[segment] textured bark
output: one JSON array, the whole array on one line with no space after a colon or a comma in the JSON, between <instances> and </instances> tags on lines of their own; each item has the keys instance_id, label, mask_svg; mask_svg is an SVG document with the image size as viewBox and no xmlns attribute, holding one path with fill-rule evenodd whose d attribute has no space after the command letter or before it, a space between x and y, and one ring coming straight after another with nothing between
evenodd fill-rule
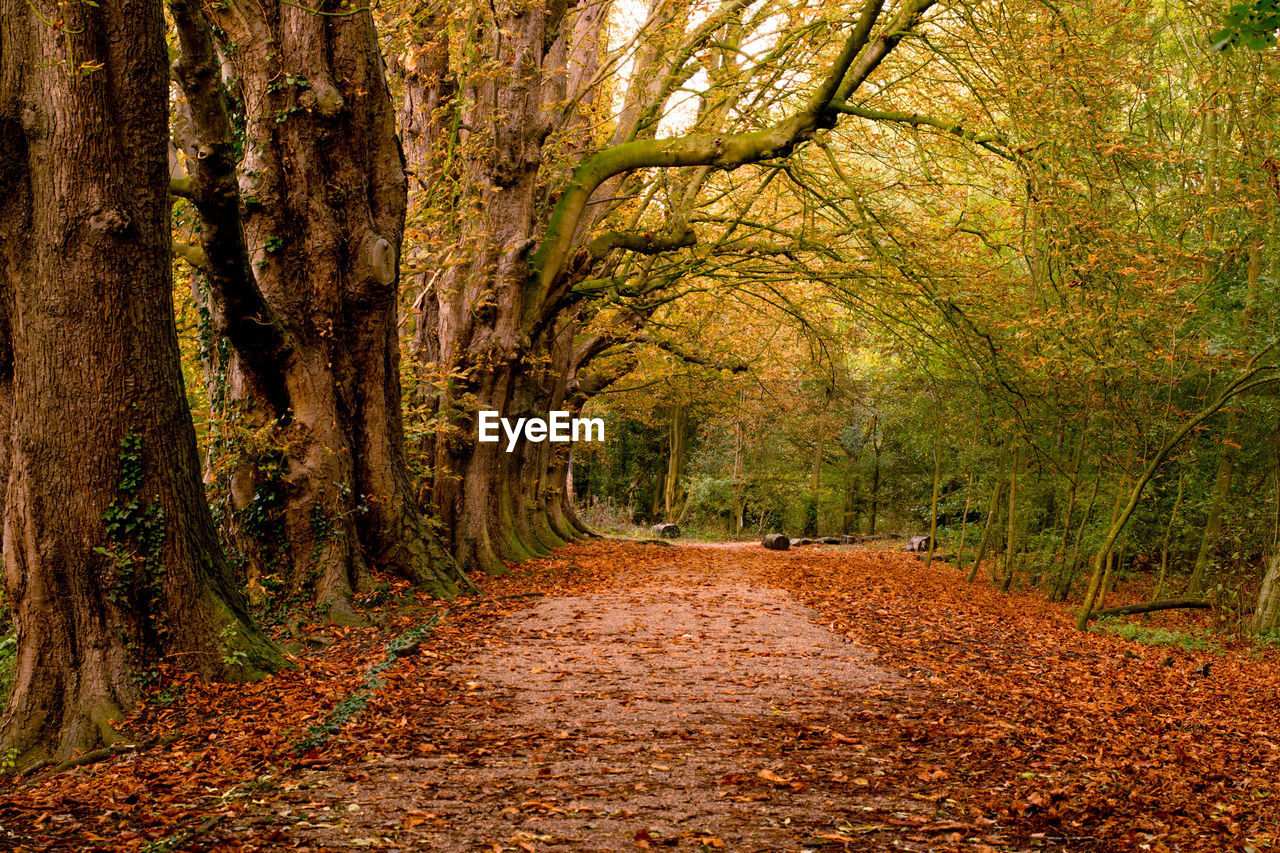
<instances>
[{"instance_id":1,"label":"textured bark","mask_svg":"<svg viewBox=\"0 0 1280 853\"><path fill-rule=\"evenodd\" d=\"M1257 603L1250 628L1257 633L1273 632L1280 628L1280 555L1272 555L1268 561L1261 585Z\"/></svg>"},{"instance_id":2,"label":"textured bark","mask_svg":"<svg viewBox=\"0 0 1280 853\"><path fill-rule=\"evenodd\" d=\"M13 692L1 724L3 747L17 749L19 763L61 758L121 738L112 724L132 708L157 662L170 661L208 677L247 678L283 665L278 653L253 625L221 551L200 480L194 430L183 391L173 310L169 239L166 54L162 8L155 0L111 0L66 6L63 33L44 24L25 0L0 1L0 234L0 311L3 315L3 382L8 474L4 513L5 583L19 638Z\"/></svg>"},{"instance_id":3,"label":"textured bark","mask_svg":"<svg viewBox=\"0 0 1280 853\"><path fill-rule=\"evenodd\" d=\"M264 574L273 560L286 563L291 588L308 591L334 621L353 621L351 595L369 584L371 563L448 596L466 581L418 506L407 464L402 421L397 320L398 260L404 225L407 183L378 44L369 10L322 15L290 3L230 2L200 11L191 0L180 0L173 5L183 48L175 73L187 96L193 127L183 142L194 163L195 201L205 235L215 226L244 239L206 244L213 317L232 345L225 367L225 395L242 427L267 434L267 444L283 461L281 483L264 476L261 456L247 455L231 474L228 489L239 542L251 557L251 569ZM213 77L210 24L215 25L226 59L234 69L235 95L243 110L245 142L237 187L227 187L227 168L219 167L220 182L201 178L205 150L221 153L228 143L227 103L220 91L203 91ZM279 523L286 549L273 552L262 529L248 530L243 520L262 516L254 502L275 491L280 495ZM239 342L232 325L246 312L278 346L270 352Z\"/></svg>"},{"instance_id":4,"label":"textured bark","mask_svg":"<svg viewBox=\"0 0 1280 853\"><path fill-rule=\"evenodd\" d=\"M1090 615L1090 619L1149 613L1172 609L1211 609L1214 605L1210 602L1193 599L1175 599L1171 600L1161 600L1122 606L1095 611Z\"/></svg>"}]
</instances>

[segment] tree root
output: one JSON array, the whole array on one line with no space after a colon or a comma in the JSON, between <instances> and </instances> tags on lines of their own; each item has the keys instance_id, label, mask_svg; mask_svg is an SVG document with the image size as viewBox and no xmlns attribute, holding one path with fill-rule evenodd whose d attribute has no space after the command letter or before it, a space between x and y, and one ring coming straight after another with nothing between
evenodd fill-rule
<instances>
[{"instance_id":1,"label":"tree root","mask_svg":"<svg viewBox=\"0 0 1280 853\"><path fill-rule=\"evenodd\" d=\"M142 752L174 743L182 737L184 733L178 732L139 743L119 742L75 756L56 763L51 760L38 762L20 772L19 778L26 778L48 768L50 774L57 773L80 766L85 766L107 760L113 757L131 752Z\"/></svg>"}]
</instances>

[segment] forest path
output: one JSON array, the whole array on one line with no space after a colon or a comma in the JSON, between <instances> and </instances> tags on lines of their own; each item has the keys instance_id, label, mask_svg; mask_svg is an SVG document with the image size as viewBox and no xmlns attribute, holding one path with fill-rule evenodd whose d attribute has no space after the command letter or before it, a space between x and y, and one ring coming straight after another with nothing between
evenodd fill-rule
<instances>
[{"instance_id":1,"label":"forest path","mask_svg":"<svg viewBox=\"0 0 1280 853\"><path fill-rule=\"evenodd\" d=\"M884 774L884 760L870 755L858 731L893 714L904 681L874 663L874 652L822 626L813 612L751 570L759 546L644 548L646 559L621 565L604 589L547 596L491 624L473 654L459 656L440 676L452 683L457 694L437 707L383 700L382 716L401 718L392 748L359 765L310 770L292 780L293 789L257 818L250 833L322 849L538 850L611 851L654 849L777 851L828 849L933 850L947 836L951 848L966 834L944 807L924 799L871 793L872 780Z\"/></svg>"},{"instance_id":2,"label":"forest path","mask_svg":"<svg viewBox=\"0 0 1280 853\"><path fill-rule=\"evenodd\" d=\"M775 553L754 544L703 546L597 542L569 547L482 582L487 596L444 604L404 587L380 590L363 602L381 624L362 628L308 627L293 669L254 684L215 684L172 670L127 725L141 748L109 760L24 781L0 795L0 848L25 850L268 851L284 850L599 851L947 851L951 853L1280 850L1280 724L1280 651L1254 646L1221 647L1212 635L1195 634L1202 613L1162 613L1130 629L1163 628L1149 645L1074 628L1069 606L1049 603L1034 589L1005 594L942 563L929 567L895 548L809 546ZM387 650L407 637L419 637L404 656Z\"/></svg>"}]
</instances>

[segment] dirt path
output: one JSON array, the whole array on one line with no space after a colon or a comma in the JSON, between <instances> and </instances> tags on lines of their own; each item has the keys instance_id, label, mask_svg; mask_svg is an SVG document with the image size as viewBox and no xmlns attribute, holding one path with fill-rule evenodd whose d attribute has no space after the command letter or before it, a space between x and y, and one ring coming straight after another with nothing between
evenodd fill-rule
<instances>
[{"instance_id":1,"label":"dirt path","mask_svg":"<svg viewBox=\"0 0 1280 853\"><path fill-rule=\"evenodd\" d=\"M885 828L884 819L915 827L938 819L936 806L918 801L887 802L864 795L870 779L881 772L851 732L867 719L890 713L902 680L875 664L872 652L824 628L784 591L759 585L730 550L715 550L699 575L661 562L622 575L612 590L544 598L495 625L482 650L453 664L451 678L464 692L459 700L447 702L415 736L397 739L398 752L382 754L361 768L312 770L294 781L296 788L253 821L253 834L324 849L541 850L611 851L655 848L761 851L878 846L867 834ZM899 849L929 849L931 835L892 844Z\"/></svg>"},{"instance_id":2,"label":"dirt path","mask_svg":"<svg viewBox=\"0 0 1280 853\"><path fill-rule=\"evenodd\" d=\"M1181 648L1166 638L1196 640L1194 614L1162 614L1149 621L1167 640L1143 644L1105 632L1075 632L1070 607L1046 602L1036 589L1005 594L944 564L928 568L900 551L819 546L772 553L755 545L670 547L599 541L570 547L483 583L488 595L448 606L406 588L387 588L363 603L380 625L356 628L306 627L295 668L255 684L215 684L172 669L127 724L140 748L101 762L18 781L0 793L0 848L19 850L243 851L380 849L462 851L867 851L898 850L946 853L1203 853L1280 850L1280 732L1280 653L1264 648Z\"/></svg>"}]
</instances>

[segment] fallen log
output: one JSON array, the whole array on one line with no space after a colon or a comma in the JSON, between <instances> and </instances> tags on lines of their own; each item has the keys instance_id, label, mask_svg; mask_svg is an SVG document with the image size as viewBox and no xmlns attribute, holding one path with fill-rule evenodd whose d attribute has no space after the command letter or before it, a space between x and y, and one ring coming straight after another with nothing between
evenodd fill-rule
<instances>
[{"instance_id":1,"label":"fallen log","mask_svg":"<svg viewBox=\"0 0 1280 853\"><path fill-rule=\"evenodd\" d=\"M778 533L769 533L764 538L762 544L766 549L775 550L788 550L791 544L789 539L784 534Z\"/></svg>"},{"instance_id":2,"label":"fallen log","mask_svg":"<svg viewBox=\"0 0 1280 853\"><path fill-rule=\"evenodd\" d=\"M1170 599L1110 608L1091 613L1089 617L1091 619L1146 613L1172 609L1210 609L1214 606L1211 602L1194 599Z\"/></svg>"},{"instance_id":3,"label":"fallen log","mask_svg":"<svg viewBox=\"0 0 1280 853\"><path fill-rule=\"evenodd\" d=\"M830 537L822 537L815 541L821 544L834 545L842 544L842 541L840 537L828 536Z\"/></svg>"},{"instance_id":4,"label":"fallen log","mask_svg":"<svg viewBox=\"0 0 1280 853\"><path fill-rule=\"evenodd\" d=\"M660 523L652 527L652 531L658 538L669 539L676 539L680 537L681 533L680 529L677 524L667 523Z\"/></svg>"}]
</instances>

